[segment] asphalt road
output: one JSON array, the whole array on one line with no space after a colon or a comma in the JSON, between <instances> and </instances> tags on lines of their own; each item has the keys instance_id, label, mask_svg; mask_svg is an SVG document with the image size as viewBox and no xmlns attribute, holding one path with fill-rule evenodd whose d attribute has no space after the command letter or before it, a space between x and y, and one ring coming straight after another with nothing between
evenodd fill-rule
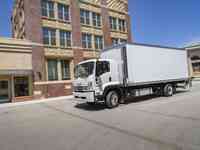
<instances>
[{"instance_id":1,"label":"asphalt road","mask_svg":"<svg viewBox=\"0 0 200 150\"><path fill-rule=\"evenodd\" d=\"M73 99L67 100L62 100L26 105L0 108L0 150L200 150L200 84L195 83L194 86L190 92L181 91L173 97L168 98L162 97L158 98L154 97L144 97L139 99L131 100L126 104L114 109L108 109L101 105L92 107L82 103Z\"/></svg>"}]
</instances>

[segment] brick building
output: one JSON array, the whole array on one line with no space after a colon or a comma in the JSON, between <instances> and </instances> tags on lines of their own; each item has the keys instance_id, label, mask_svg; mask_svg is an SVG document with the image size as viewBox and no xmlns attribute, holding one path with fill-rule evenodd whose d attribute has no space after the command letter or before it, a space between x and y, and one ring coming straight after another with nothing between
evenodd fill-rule
<instances>
[{"instance_id":1,"label":"brick building","mask_svg":"<svg viewBox=\"0 0 200 150\"><path fill-rule=\"evenodd\" d=\"M12 18L12 29L14 38L26 39L36 43L42 44L42 46L34 46L32 53L33 84L33 98L64 96L71 94L72 90L71 84L73 79L73 71L74 65L83 60L98 57L99 52L102 48L123 42L131 42L130 17L128 14L128 0L15 0Z\"/></svg>"}]
</instances>

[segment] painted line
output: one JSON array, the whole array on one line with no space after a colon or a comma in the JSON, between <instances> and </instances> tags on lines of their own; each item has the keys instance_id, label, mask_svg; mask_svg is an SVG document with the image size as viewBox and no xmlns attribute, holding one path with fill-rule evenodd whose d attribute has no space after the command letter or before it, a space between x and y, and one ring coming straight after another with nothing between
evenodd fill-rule
<instances>
[{"instance_id":1,"label":"painted line","mask_svg":"<svg viewBox=\"0 0 200 150\"><path fill-rule=\"evenodd\" d=\"M33 104L42 103L54 101L63 100L68 100L73 98L73 97L71 94L70 96L66 96L51 98L49 98L37 100L33 100L22 102L10 103L0 104L0 108L4 108L11 107L20 106Z\"/></svg>"}]
</instances>

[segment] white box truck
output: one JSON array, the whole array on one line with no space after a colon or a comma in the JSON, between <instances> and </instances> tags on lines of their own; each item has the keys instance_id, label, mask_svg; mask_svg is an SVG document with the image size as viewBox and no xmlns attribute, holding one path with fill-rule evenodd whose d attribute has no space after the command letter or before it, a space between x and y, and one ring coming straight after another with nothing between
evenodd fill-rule
<instances>
[{"instance_id":1,"label":"white box truck","mask_svg":"<svg viewBox=\"0 0 200 150\"><path fill-rule=\"evenodd\" d=\"M160 96L171 96L175 93L178 86L182 84L181 87L189 89L191 84L190 85L189 68L187 55L187 51L183 49L164 47L151 45L139 44L122 44L106 49L102 50L101 54L99 59L94 59L85 61L78 64L75 68L75 79L73 83L74 91L73 93L75 98L81 99L89 104L97 103L103 101L110 108L116 107L119 103L123 103L125 98L131 96L139 96L147 92L156 94Z\"/></svg>"}]
</instances>

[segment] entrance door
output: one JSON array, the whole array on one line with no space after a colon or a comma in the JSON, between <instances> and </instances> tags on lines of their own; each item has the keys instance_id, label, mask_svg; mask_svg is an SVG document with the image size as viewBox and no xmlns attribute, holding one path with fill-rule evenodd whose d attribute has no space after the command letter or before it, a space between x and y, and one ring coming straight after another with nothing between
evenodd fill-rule
<instances>
[{"instance_id":1,"label":"entrance door","mask_svg":"<svg viewBox=\"0 0 200 150\"><path fill-rule=\"evenodd\" d=\"M10 101L9 98L9 81L7 80L0 80L0 103L9 102Z\"/></svg>"}]
</instances>

